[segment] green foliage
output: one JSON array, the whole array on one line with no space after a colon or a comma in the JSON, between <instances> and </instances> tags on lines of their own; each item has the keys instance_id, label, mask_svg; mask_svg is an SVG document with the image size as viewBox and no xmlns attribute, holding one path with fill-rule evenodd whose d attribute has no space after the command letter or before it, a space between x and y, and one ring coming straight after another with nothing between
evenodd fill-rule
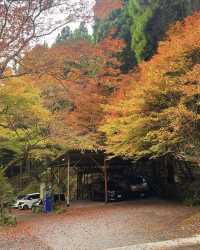
<instances>
[{"instance_id":1,"label":"green foliage","mask_svg":"<svg viewBox=\"0 0 200 250\"><path fill-rule=\"evenodd\" d=\"M143 59L147 59L151 54L152 56L153 46L153 41L148 33L148 29L147 27L155 12L159 5L160 0L146 1L130 0L129 3L128 8L129 16L132 17L131 35L132 39L132 48L134 49L136 56L137 61L139 62Z\"/></svg>"},{"instance_id":2,"label":"green foliage","mask_svg":"<svg viewBox=\"0 0 200 250\"><path fill-rule=\"evenodd\" d=\"M63 205L59 205L59 204L55 206L54 210L56 214L62 214L67 212L67 208L62 206Z\"/></svg>"},{"instance_id":3,"label":"green foliage","mask_svg":"<svg viewBox=\"0 0 200 250\"><path fill-rule=\"evenodd\" d=\"M63 28L59 34L58 34L56 39L55 44L59 44L64 42L65 41L69 39L71 39L72 34L71 30L69 26L67 26Z\"/></svg>"},{"instance_id":4,"label":"green foliage","mask_svg":"<svg viewBox=\"0 0 200 250\"><path fill-rule=\"evenodd\" d=\"M35 180L33 181L26 186L26 187L19 193L23 195L24 194L35 193L40 192L40 183Z\"/></svg>"},{"instance_id":5,"label":"green foliage","mask_svg":"<svg viewBox=\"0 0 200 250\"><path fill-rule=\"evenodd\" d=\"M85 22L81 22L78 28L77 28L73 31L71 30L69 26L64 27L61 31L57 36L55 43L55 45L58 45L70 40L83 40L92 41L92 37L89 33L87 28Z\"/></svg>"},{"instance_id":6,"label":"green foliage","mask_svg":"<svg viewBox=\"0 0 200 250\"><path fill-rule=\"evenodd\" d=\"M39 90L31 86L31 84L25 82L26 79L11 79L4 81L0 88L0 150L9 150L15 154L17 159L18 156L22 158L32 150L36 150L36 148L42 149L45 145L48 133L48 126L51 116L49 112L43 105Z\"/></svg>"},{"instance_id":7,"label":"green foliage","mask_svg":"<svg viewBox=\"0 0 200 250\"><path fill-rule=\"evenodd\" d=\"M115 10L106 18L101 20L99 19L95 19L94 32L93 34L95 42L97 43L101 41L111 34L114 38L121 39L125 41L125 46L119 56L122 64L121 68L123 72L126 72L130 70L136 63L134 52L131 47L131 34L130 30L131 24L131 19L128 14L127 7L127 2L124 7L120 9Z\"/></svg>"},{"instance_id":8,"label":"green foliage","mask_svg":"<svg viewBox=\"0 0 200 250\"><path fill-rule=\"evenodd\" d=\"M5 171L1 166L0 168L0 225L12 225L16 224L16 220L14 220L14 218L9 215L9 210L8 208L10 203L11 203L13 196L13 190L11 186L8 181L8 180L5 176Z\"/></svg>"},{"instance_id":9,"label":"green foliage","mask_svg":"<svg viewBox=\"0 0 200 250\"><path fill-rule=\"evenodd\" d=\"M41 206L37 207L32 207L32 212L36 214L41 214L43 211L43 207Z\"/></svg>"},{"instance_id":10,"label":"green foliage","mask_svg":"<svg viewBox=\"0 0 200 250\"><path fill-rule=\"evenodd\" d=\"M107 134L107 143L106 148L108 153L137 159L144 158L156 158L163 157L168 154L172 154L175 158L184 159L199 163L200 142L199 133L200 120L199 111L199 50L200 46L199 31L199 26L200 18L199 14L195 14L191 17L187 18L183 24L179 23L169 31L168 39L160 45L158 52L151 60L140 65L140 71L134 75L132 89L122 101L115 100L113 105L108 108L108 116L106 121L102 127L102 131Z\"/></svg>"},{"instance_id":11,"label":"green foliage","mask_svg":"<svg viewBox=\"0 0 200 250\"><path fill-rule=\"evenodd\" d=\"M200 0L150 0L152 1L144 0L126 0L123 8L113 11L107 18L100 20L96 18L94 29L94 38L96 42L100 41L106 37L110 32L114 30L114 37L124 39L126 43L123 53L121 55L121 60L123 64L122 68L125 72L133 67L133 66L142 61L151 58L157 48L158 42L164 38L169 26L179 20L183 20L186 16L190 15L195 11L200 10Z\"/></svg>"},{"instance_id":12,"label":"green foliage","mask_svg":"<svg viewBox=\"0 0 200 250\"><path fill-rule=\"evenodd\" d=\"M185 204L189 206L195 206L200 205L200 191L199 182L197 179L196 181L188 183L184 183L181 188L182 199Z\"/></svg>"},{"instance_id":13,"label":"green foliage","mask_svg":"<svg viewBox=\"0 0 200 250\"><path fill-rule=\"evenodd\" d=\"M16 217L15 216L7 215L9 214L5 215L2 217L0 217L0 225L7 226L16 226L17 222Z\"/></svg>"},{"instance_id":14,"label":"green foliage","mask_svg":"<svg viewBox=\"0 0 200 250\"><path fill-rule=\"evenodd\" d=\"M148 59L152 56L157 48L158 41L162 40L164 36L170 25L174 23L178 20L183 20L187 16L200 9L200 0L191 1L193 0L155 0L149 1L133 0L129 0L128 8L128 12L132 22L131 28L132 48L135 53L138 62Z\"/></svg>"},{"instance_id":15,"label":"green foliage","mask_svg":"<svg viewBox=\"0 0 200 250\"><path fill-rule=\"evenodd\" d=\"M72 40L84 40L91 41L92 39L93 38L89 35L88 30L86 26L86 23L85 22L81 22L79 27L73 31L72 36Z\"/></svg>"},{"instance_id":16,"label":"green foliage","mask_svg":"<svg viewBox=\"0 0 200 250\"><path fill-rule=\"evenodd\" d=\"M5 176L5 171L1 166L0 168L0 202L2 206L5 204L9 203L12 200L13 196L13 191L11 186L8 181L8 180Z\"/></svg>"}]
</instances>

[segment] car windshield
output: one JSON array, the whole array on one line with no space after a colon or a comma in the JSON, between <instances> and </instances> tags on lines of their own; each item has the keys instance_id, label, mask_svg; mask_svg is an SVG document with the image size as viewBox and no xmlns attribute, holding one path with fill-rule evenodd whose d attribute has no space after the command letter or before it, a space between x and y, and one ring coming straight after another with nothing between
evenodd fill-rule
<instances>
[{"instance_id":1,"label":"car windshield","mask_svg":"<svg viewBox=\"0 0 200 250\"><path fill-rule=\"evenodd\" d=\"M24 198L25 197L27 196L25 195L19 195L19 197L18 195L16 199L19 200Z\"/></svg>"},{"instance_id":2,"label":"car windshield","mask_svg":"<svg viewBox=\"0 0 200 250\"><path fill-rule=\"evenodd\" d=\"M21 199L24 200L28 200L35 199L39 199L40 195L38 194L30 194L25 196Z\"/></svg>"},{"instance_id":3,"label":"car windshield","mask_svg":"<svg viewBox=\"0 0 200 250\"><path fill-rule=\"evenodd\" d=\"M27 200L30 196L27 195L23 197L22 196L21 200Z\"/></svg>"}]
</instances>

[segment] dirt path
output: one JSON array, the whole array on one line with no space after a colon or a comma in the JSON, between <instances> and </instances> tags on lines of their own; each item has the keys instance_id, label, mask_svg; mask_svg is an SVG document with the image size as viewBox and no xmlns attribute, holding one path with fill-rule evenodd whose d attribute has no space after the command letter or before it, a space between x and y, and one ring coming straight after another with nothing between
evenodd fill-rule
<instances>
[{"instance_id":1,"label":"dirt path","mask_svg":"<svg viewBox=\"0 0 200 250\"><path fill-rule=\"evenodd\" d=\"M20 219L19 225L15 228L0 230L0 249L3 250L11 249L16 250L23 249L30 250L34 249L53 250L101 250L151 242L164 241L179 238L191 237L199 232L200 228L199 222L194 225L193 223L188 223L192 217L199 213L200 209L186 207L178 204L162 201L148 200L146 201L140 201L116 203L105 205L96 203L71 207L65 214L59 215L45 215L33 216L29 213L17 215Z\"/></svg>"}]
</instances>

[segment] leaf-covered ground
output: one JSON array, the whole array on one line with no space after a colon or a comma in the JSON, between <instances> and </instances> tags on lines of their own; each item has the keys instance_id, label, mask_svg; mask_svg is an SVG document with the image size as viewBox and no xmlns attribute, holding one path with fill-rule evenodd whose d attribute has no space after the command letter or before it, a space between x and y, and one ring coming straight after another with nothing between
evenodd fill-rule
<instances>
[{"instance_id":1,"label":"leaf-covered ground","mask_svg":"<svg viewBox=\"0 0 200 250\"><path fill-rule=\"evenodd\" d=\"M199 218L200 208L192 208L170 202L153 200L147 200L145 201L139 201L116 203L105 205L101 203L75 204L64 213L59 215L52 214L50 215L32 215L30 211L17 212L19 222L16 228L1 228L0 233L0 249L5 250L9 249L17 250L21 249L66 250L100 250L130 245L161 241L183 237L189 237L197 234L200 230L200 224L197 219L194 220L190 218Z\"/></svg>"}]
</instances>

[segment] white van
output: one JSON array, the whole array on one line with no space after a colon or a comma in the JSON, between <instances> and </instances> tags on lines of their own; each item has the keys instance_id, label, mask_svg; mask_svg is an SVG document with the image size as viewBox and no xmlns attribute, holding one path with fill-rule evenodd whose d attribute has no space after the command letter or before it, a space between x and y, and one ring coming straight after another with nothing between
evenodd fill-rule
<instances>
[{"instance_id":1,"label":"white van","mask_svg":"<svg viewBox=\"0 0 200 250\"><path fill-rule=\"evenodd\" d=\"M33 194L28 194L26 195L22 198L17 200L15 204L14 203L14 207L21 209L31 209L33 204L38 201L39 201L40 197L40 193L31 193Z\"/></svg>"}]
</instances>

